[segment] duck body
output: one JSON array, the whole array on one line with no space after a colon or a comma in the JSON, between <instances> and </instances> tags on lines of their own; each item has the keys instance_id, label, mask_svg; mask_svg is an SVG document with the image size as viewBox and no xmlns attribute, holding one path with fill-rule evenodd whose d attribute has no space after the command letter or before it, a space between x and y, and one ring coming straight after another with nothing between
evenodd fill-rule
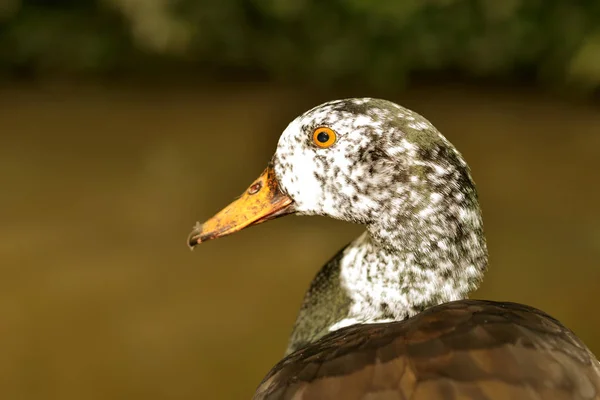
<instances>
[{"instance_id":1,"label":"duck body","mask_svg":"<svg viewBox=\"0 0 600 400\"><path fill-rule=\"evenodd\" d=\"M574 400L600 399L600 365L584 344L568 329L555 319L541 311L521 304L480 300L459 300L432 307L406 320L384 323L351 325L328 334L316 342L289 354L269 372L257 389L254 399L348 399L396 399L400 400L453 399L499 400L504 399L570 399Z\"/></svg>"},{"instance_id":2,"label":"duck body","mask_svg":"<svg viewBox=\"0 0 600 400\"><path fill-rule=\"evenodd\" d=\"M257 389L254 399L403 399L527 399L600 399L600 364L586 346L567 327L543 312L525 305L466 299L479 285L488 266L487 248L476 188L468 166L461 154L428 120L414 112L386 100L363 98L338 100L322 104L295 118L283 132L269 166L243 195L201 225L197 224L187 241L191 247L288 214L325 216L366 226L366 231L327 262L310 284L294 326L284 359L271 370Z\"/></svg>"}]
</instances>

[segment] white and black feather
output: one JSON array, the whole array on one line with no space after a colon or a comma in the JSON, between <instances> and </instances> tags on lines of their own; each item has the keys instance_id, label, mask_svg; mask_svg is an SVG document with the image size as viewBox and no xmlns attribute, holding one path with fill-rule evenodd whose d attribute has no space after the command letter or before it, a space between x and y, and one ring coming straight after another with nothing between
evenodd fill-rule
<instances>
[{"instance_id":1,"label":"white and black feather","mask_svg":"<svg viewBox=\"0 0 600 400\"><path fill-rule=\"evenodd\" d=\"M315 107L292 121L281 136L273 161L276 176L283 190L293 199L297 213L307 215L323 215L342 220L366 225L367 231L341 251L317 274L305 298L288 347L288 353L315 341L329 332L354 323L372 323L405 319L433 305L464 298L479 285L487 265L487 252L477 194L468 166L458 151L432 124L419 114L386 100L364 98L339 100ZM320 148L313 143L312 135L314 128L327 126L337 133L337 141L330 148Z\"/></svg>"}]
</instances>

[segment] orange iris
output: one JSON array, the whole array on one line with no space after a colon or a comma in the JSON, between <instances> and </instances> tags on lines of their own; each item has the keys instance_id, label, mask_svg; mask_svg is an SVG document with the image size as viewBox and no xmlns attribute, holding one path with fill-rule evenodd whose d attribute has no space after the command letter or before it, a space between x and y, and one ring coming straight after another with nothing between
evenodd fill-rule
<instances>
[{"instance_id":1,"label":"orange iris","mask_svg":"<svg viewBox=\"0 0 600 400\"><path fill-rule=\"evenodd\" d=\"M333 145L336 141L336 133L331 129L327 127L319 127L314 130L313 135L313 140L316 145L321 148L327 148Z\"/></svg>"}]
</instances>

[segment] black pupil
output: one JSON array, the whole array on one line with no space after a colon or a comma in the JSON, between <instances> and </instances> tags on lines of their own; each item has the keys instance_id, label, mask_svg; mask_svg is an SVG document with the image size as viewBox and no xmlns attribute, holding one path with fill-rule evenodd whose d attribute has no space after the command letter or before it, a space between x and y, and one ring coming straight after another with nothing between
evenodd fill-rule
<instances>
[{"instance_id":1,"label":"black pupil","mask_svg":"<svg viewBox=\"0 0 600 400\"><path fill-rule=\"evenodd\" d=\"M329 134L324 131L321 132L317 134L317 140L321 143L326 143L329 139Z\"/></svg>"}]
</instances>

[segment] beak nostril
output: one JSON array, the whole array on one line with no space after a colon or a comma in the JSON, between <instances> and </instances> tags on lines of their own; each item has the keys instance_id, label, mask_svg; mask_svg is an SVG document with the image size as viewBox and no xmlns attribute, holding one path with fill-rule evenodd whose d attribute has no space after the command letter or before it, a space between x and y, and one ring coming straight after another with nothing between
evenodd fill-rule
<instances>
[{"instance_id":1,"label":"beak nostril","mask_svg":"<svg viewBox=\"0 0 600 400\"><path fill-rule=\"evenodd\" d=\"M254 184L249 187L248 192L249 195L253 195L260 191L261 187L262 189L262 183L260 182L258 182Z\"/></svg>"}]
</instances>

